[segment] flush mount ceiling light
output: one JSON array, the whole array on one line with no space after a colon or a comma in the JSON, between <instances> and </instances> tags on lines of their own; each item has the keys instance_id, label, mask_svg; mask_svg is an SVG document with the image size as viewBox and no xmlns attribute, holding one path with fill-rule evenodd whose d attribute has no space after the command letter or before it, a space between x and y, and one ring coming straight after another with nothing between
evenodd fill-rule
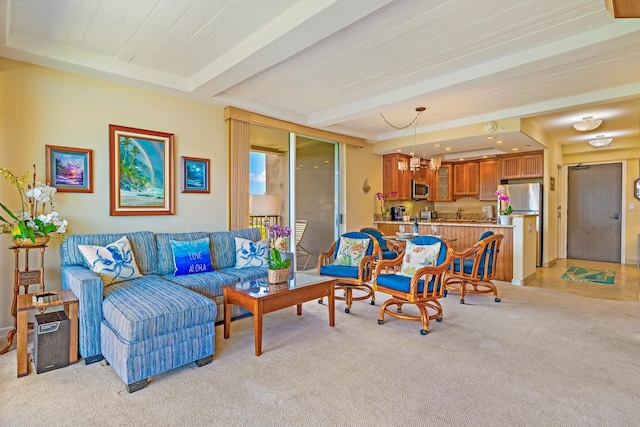
<instances>
[{"instance_id":1,"label":"flush mount ceiling light","mask_svg":"<svg viewBox=\"0 0 640 427\"><path fill-rule=\"evenodd\" d=\"M573 124L573 126L576 130L584 132L587 131L591 131L599 127L602 123L602 119L594 119L593 116L585 116L582 121Z\"/></svg>"},{"instance_id":2,"label":"flush mount ceiling light","mask_svg":"<svg viewBox=\"0 0 640 427\"><path fill-rule=\"evenodd\" d=\"M608 145L612 142L613 138L605 138L605 135L597 135L595 139L592 139L588 141L590 145L596 148L599 148L604 147Z\"/></svg>"}]
</instances>

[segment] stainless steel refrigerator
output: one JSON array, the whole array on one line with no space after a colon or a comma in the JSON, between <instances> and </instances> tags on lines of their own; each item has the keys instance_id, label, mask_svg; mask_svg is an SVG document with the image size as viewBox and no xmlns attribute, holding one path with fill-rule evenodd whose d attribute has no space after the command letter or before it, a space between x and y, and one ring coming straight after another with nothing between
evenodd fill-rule
<instances>
[{"instance_id":1,"label":"stainless steel refrigerator","mask_svg":"<svg viewBox=\"0 0 640 427\"><path fill-rule=\"evenodd\" d=\"M536 257L536 266L541 266L542 260L542 193L542 183L524 183L522 184L517 184L499 185L498 188L503 190L510 198L509 204L511 205L514 214L537 214L536 223L537 238Z\"/></svg>"}]
</instances>

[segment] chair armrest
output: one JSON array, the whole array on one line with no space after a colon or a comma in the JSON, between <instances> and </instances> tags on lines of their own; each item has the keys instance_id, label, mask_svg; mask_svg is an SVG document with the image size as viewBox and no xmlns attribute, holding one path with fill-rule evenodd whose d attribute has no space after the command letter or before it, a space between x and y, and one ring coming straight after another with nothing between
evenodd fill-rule
<instances>
[{"instance_id":1,"label":"chair armrest","mask_svg":"<svg viewBox=\"0 0 640 427\"><path fill-rule=\"evenodd\" d=\"M377 258L376 254L364 256L360 262L358 273L358 279L364 282L371 280L374 264Z\"/></svg>"},{"instance_id":2,"label":"chair armrest","mask_svg":"<svg viewBox=\"0 0 640 427\"><path fill-rule=\"evenodd\" d=\"M101 356L101 343L100 326L103 319L102 307L103 297L103 283L100 277L92 271L85 267L77 265L61 266L62 289L71 289L79 301L78 314L79 346L79 352L85 360L97 356Z\"/></svg>"},{"instance_id":3,"label":"chair armrest","mask_svg":"<svg viewBox=\"0 0 640 427\"><path fill-rule=\"evenodd\" d=\"M486 247L486 243L482 241L479 241L472 246L461 251L454 251L452 255L452 259L475 259L477 254L482 251ZM450 271L453 272L454 270L454 265L453 261L450 265Z\"/></svg>"},{"instance_id":4,"label":"chair armrest","mask_svg":"<svg viewBox=\"0 0 640 427\"><path fill-rule=\"evenodd\" d=\"M402 265L402 259L403 261L404 252L394 259L381 260L377 262L377 264L374 273L375 276L379 275L382 270L388 271L389 267L398 267Z\"/></svg>"},{"instance_id":5,"label":"chair armrest","mask_svg":"<svg viewBox=\"0 0 640 427\"><path fill-rule=\"evenodd\" d=\"M318 275L320 272L320 268L324 265L330 264L332 263L332 259L334 255L336 245L336 241L334 241L331 246L327 251L320 254L318 259L317 270Z\"/></svg>"},{"instance_id":6,"label":"chair armrest","mask_svg":"<svg viewBox=\"0 0 640 427\"><path fill-rule=\"evenodd\" d=\"M417 300L418 290L418 283L421 277L428 275L435 276L436 283L442 281L442 277L447 271L453 259L453 251L450 247L447 251L447 255L443 263L436 266L424 267L417 270L411 279L410 286L410 290L407 296L409 301L413 302ZM432 293L443 293L444 286L441 282L440 286L434 287L434 288ZM428 287L426 284L429 280L425 277L425 286L423 288L423 294L428 294Z\"/></svg>"}]
</instances>

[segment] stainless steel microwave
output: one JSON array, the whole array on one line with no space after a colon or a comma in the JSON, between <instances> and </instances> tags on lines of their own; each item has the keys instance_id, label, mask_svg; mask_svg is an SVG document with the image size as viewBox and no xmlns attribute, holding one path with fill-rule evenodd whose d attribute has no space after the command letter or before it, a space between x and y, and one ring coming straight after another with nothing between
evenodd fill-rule
<instances>
[{"instance_id":1,"label":"stainless steel microwave","mask_svg":"<svg viewBox=\"0 0 640 427\"><path fill-rule=\"evenodd\" d=\"M411 180L411 195L412 199L417 199L415 200L424 199L429 199L429 185L426 181L418 180Z\"/></svg>"}]
</instances>

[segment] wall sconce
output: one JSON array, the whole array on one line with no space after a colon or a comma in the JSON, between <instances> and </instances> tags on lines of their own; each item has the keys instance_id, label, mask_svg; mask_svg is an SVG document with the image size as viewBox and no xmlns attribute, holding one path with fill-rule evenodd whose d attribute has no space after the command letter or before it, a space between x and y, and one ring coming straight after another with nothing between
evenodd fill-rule
<instances>
[{"instance_id":1,"label":"wall sconce","mask_svg":"<svg viewBox=\"0 0 640 427\"><path fill-rule=\"evenodd\" d=\"M365 179L364 183L362 188L365 193L368 193L370 191L371 187L370 187L368 179Z\"/></svg>"}]
</instances>

